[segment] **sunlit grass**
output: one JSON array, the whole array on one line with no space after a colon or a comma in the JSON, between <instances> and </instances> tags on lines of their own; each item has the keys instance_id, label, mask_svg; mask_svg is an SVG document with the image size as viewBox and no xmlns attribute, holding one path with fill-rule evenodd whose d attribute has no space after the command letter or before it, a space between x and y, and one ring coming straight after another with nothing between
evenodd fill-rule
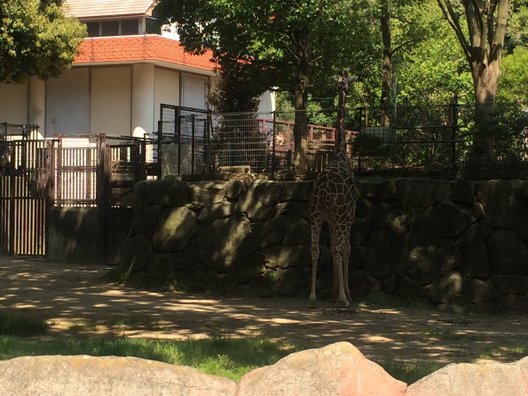
<instances>
[{"instance_id":1,"label":"sunlit grass","mask_svg":"<svg viewBox=\"0 0 528 396\"><path fill-rule=\"evenodd\" d=\"M198 340L173 341L116 337L107 338L65 337L59 337L46 340L27 339L13 336L0 336L0 361L20 356L41 355L75 355L108 356L132 356L169 363L194 367L205 373L222 376L237 381L246 373L256 368L272 364L293 351L297 350L297 346L259 338L246 338L242 339L226 338L217 338Z\"/></svg>"}]
</instances>

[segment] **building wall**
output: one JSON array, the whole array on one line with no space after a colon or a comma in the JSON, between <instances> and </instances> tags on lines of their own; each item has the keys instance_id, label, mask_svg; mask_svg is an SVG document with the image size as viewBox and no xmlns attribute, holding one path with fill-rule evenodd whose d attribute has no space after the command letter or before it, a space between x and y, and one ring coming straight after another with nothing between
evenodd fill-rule
<instances>
[{"instance_id":1,"label":"building wall","mask_svg":"<svg viewBox=\"0 0 528 396\"><path fill-rule=\"evenodd\" d=\"M182 74L182 96L181 100L182 106L201 109L206 109L207 100L208 82L208 78L196 75L186 74Z\"/></svg>"},{"instance_id":2,"label":"building wall","mask_svg":"<svg viewBox=\"0 0 528 396\"><path fill-rule=\"evenodd\" d=\"M0 84L0 122L7 122L16 124L39 123L41 134L51 137L57 134L66 135L75 135L93 133L102 133L119 136L124 135L142 136L157 131L157 122L160 118L160 104L179 105L203 109L207 108L207 96L210 82L208 77L165 68L146 63L130 65L89 67L75 67L65 72L58 78L45 81L32 80L32 84Z\"/></svg>"},{"instance_id":3,"label":"building wall","mask_svg":"<svg viewBox=\"0 0 528 396\"><path fill-rule=\"evenodd\" d=\"M58 79L51 79L47 81L46 100L46 126L45 131L47 136L52 136L56 134L72 135L73 134L85 134L90 132L90 72L89 68L75 68L65 72Z\"/></svg>"},{"instance_id":4,"label":"building wall","mask_svg":"<svg viewBox=\"0 0 528 396\"><path fill-rule=\"evenodd\" d=\"M174 70L157 67L155 73L155 117L154 122L156 123L161 118L160 111L160 104L179 105L180 103L180 72ZM154 125L154 130L157 130L157 125Z\"/></svg>"},{"instance_id":5,"label":"building wall","mask_svg":"<svg viewBox=\"0 0 528 396\"><path fill-rule=\"evenodd\" d=\"M0 122L5 122L15 124L23 124L28 123L28 83L16 84L10 84L0 83Z\"/></svg>"},{"instance_id":6,"label":"building wall","mask_svg":"<svg viewBox=\"0 0 528 396\"><path fill-rule=\"evenodd\" d=\"M113 66L111 67L100 67L91 69L91 100L90 131L93 133L104 133L118 136L131 134L131 116L132 72L130 66Z\"/></svg>"},{"instance_id":7,"label":"building wall","mask_svg":"<svg viewBox=\"0 0 528 396\"><path fill-rule=\"evenodd\" d=\"M143 137L150 134L154 129L155 107L155 68L154 64L142 63L132 65L132 96L131 121L132 135L138 137Z\"/></svg>"}]
</instances>

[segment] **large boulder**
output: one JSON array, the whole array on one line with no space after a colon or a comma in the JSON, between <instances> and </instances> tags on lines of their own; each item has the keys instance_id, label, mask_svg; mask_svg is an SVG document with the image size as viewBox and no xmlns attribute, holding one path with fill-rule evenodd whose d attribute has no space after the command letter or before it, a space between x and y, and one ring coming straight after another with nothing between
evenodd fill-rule
<instances>
[{"instance_id":1,"label":"large boulder","mask_svg":"<svg viewBox=\"0 0 528 396\"><path fill-rule=\"evenodd\" d=\"M406 384L393 378L380 366L364 357L359 350L349 343L345 342L340 342L318 349L311 349L291 354L280 360L274 365L257 369L243 376L238 386L238 396L256 395L260 396L271 395L362 395L403 395L407 386Z\"/></svg>"},{"instance_id":2,"label":"large boulder","mask_svg":"<svg viewBox=\"0 0 528 396\"><path fill-rule=\"evenodd\" d=\"M236 384L229 379L208 375L192 368L130 357L55 356L34 356L32 357L22 357L0 362L0 387L2 396L65 395L111 395L115 396L165 395L175 396L235 395Z\"/></svg>"},{"instance_id":3,"label":"large boulder","mask_svg":"<svg viewBox=\"0 0 528 396\"><path fill-rule=\"evenodd\" d=\"M488 362L471 364L465 363L448 365L411 385L407 388L406 396L433 396L456 395L472 396L523 395L528 395L528 357L517 362L509 363Z\"/></svg>"}]
</instances>

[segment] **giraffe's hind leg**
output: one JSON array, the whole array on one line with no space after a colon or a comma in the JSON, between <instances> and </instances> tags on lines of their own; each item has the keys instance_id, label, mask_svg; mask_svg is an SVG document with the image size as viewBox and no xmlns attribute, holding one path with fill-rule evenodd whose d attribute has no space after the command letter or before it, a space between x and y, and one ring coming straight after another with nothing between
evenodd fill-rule
<instances>
[{"instance_id":1,"label":"giraffe's hind leg","mask_svg":"<svg viewBox=\"0 0 528 396\"><path fill-rule=\"evenodd\" d=\"M350 293L349 284L349 264L350 252L351 250L349 236L343 243L343 247L342 249L343 255L343 271L344 289L345 295L349 302L352 301Z\"/></svg>"},{"instance_id":2,"label":"giraffe's hind leg","mask_svg":"<svg viewBox=\"0 0 528 396\"><path fill-rule=\"evenodd\" d=\"M350 305L349 301L345 293L343 263L343 249L341 245L335 236L333 236L331 244L331 249L333 264L334 272L337 273L338 293L337 301L347 307Z\"/></svg>"},{"instance_id":3,"label":"giraffe's hind leg","mask_svg":"<svg viewBox=\"0 0 528 396\"><path fill-rule=\"evenodd\" d=\"M315 302L316 298L316 291L317 269L320 252L319 241L320 235L321 223L316 221L312 221L311 236L311 250L312 266L311 289L309 299L311 302Z\"/></svg>"}]
</instances>

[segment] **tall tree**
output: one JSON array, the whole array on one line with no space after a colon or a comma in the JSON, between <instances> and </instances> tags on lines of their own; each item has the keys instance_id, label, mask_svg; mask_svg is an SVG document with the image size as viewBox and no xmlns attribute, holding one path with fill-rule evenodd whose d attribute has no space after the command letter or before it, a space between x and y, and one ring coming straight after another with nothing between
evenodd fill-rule
<instances>
[{"instance_id":1,"label":"tall tree","mask_svg":"<svg viewBox=\"0 0 528 396\"><path fill-rule=\"evenodd\" d=\"M57 76L69 67L73 61L79 44L82 40L86 33L85 26L75 19L66 17L63 11L62 0L3 0L0 4L0 63L0 82L19 82L32 76L44 78Z\"/></svg>"},{"instance_id":2,"label":"tall tree","mask_svg":"<svg viewBox=\"0 0 528 396\"><path fill-rule=\"evenodd\" d=\"M306 111L308 96L317 86L330 85L329 77L337 73L339 69L354 62L360 55L353 49L366 44L361 39L357 26L361 26L361 19L353 14L361 11L361 2L334 0L301 0L294 2L275 0L263 2L258 0L161 0L156 10L157 14L175 23L182 43L188 50L199 52L209 47L217 59L227 58L234 59L253 68L256 84L262 84L263 89L276 86L293 94L296 113L294 131L296 162L301 162L303 153L302 140L307 134L307 121Z\"/></svg>"},{"instance_id":3,"label":"tall tree","mask_svg":"<svg viewBox=\"0 0 528 396\"><path fill-rule=\"evenodd\" d=\"M485 122L492 110L495 101L500 73L500 66L507 29L507 24L510 8L509 0L436 0L450 25L453 29L463 50L471 72L473 82L475 98L475 121L477 126ZM462 26L461 19L465 15L466 27Z\"/></svg>"}]
</instances>

